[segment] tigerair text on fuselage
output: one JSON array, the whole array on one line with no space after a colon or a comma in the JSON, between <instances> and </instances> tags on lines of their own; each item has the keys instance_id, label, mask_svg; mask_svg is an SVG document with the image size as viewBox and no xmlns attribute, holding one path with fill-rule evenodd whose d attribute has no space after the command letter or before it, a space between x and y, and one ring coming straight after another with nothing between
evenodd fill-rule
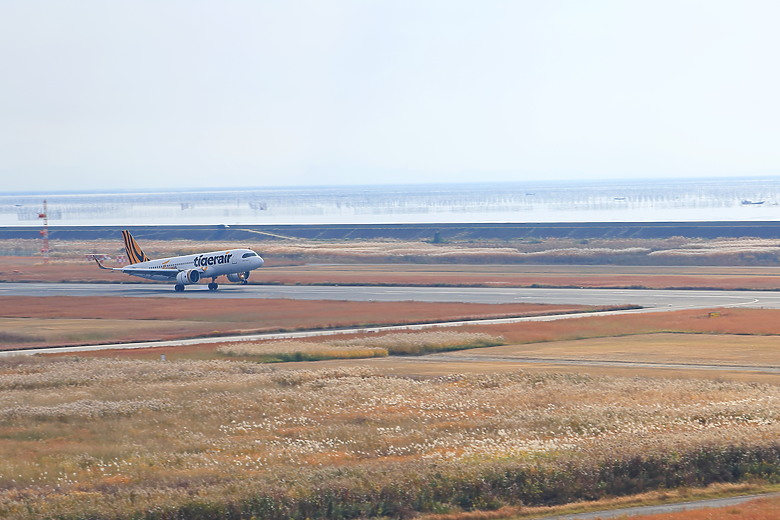
<instances>
[{"instance_id":1,"label":"tigerair text on fuselage","mask_svg":"<svg viewBox=\"0 0 780 520\"><path fill-rule=\"evenodd\" d=\"M225 264L229 263L231 258L233 255L231 252L226 254L219 255L213 256L207 256L201 255L195 258L193 263L195 267L205 267L213 265L218 265Z\"/></svg>"}]
</instances>

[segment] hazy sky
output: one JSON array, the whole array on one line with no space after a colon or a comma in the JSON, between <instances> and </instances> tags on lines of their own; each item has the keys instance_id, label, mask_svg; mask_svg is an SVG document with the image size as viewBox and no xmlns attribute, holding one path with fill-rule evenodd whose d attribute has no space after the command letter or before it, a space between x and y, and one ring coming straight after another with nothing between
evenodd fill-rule
<instances>
[{"instance_id":1,"label":"hazy sky","mask_svg":"<svg viewBox=\"0 0 780 520\"><path fill-rule=\"evenodd\" d=\"M0 191L35 190L299 185L700 176L780 175L780 70L778 66L780 1L699 0L554 0L222 1L0 0Z\"/></svg>"}]
</instances>

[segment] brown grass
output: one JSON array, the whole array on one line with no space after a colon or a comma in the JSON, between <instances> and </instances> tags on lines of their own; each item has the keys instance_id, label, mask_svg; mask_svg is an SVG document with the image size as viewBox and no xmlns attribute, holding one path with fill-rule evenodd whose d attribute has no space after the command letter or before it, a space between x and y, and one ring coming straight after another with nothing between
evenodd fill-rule
<instances>
[{"instance_id":1,"label":"brown grass","mask_svg":"<svg viewBox=\"0 0 780 520\"><path fill-rule=\"evenodd\" d=\"M44 345L63 345L126 342L286 330L430 322L493 317L526 316L594 310L594 307L565 305L438 303L415 302L368 302L244 299L223 299L205 304L176 305L168 298L57 297L0 297L0 321L4 334L0 334L0 345L7 349Z\"/></svg>"},{"instance_id":2,"label":"brown grass","mask_svg":"<svg viewBox=\"0 0 780 520\"><path fill-rule=\"evenodd\" d=\"M515 491L510 484L545 473L551 480L572 470L584 480L599 474L599 467L616 471L635 460L689 460L715 463L733 449L758 454L778 441L778 386L767 385L629 378L592 378L575 375L521 373L414 380L363 369L312 370L275 370L252 362L148 362L95 359L28 359L0 361L0 513L10 519L60 517L119 518L151 516L153 511L168 511L171 517L186 518L186 511L197 511L202 519L221 504L243 504L263 511L268 500L279 505L309 503L322 514L324 497L334 497L334 504L375 504L374 499L397 500L400 508L384 516L396 517L417 502L422 510L446 512L518 506L519 499L533 503L557 502L525 487ZM313 517L306 508L289 513L279 509L274 518ZM607 482L616 494L629 474ZM572 489L568 477L554 484L562 494ZM424 493L428 482L436 483L437 499ZM682 481L699 479L695 471ZM336 512L321 516L342 517Z\"/></svg>"},{"instance_id":3,"label":"brown grass","mask_svg":"<svg viewBox=\"0 0 780 520\"><path fill-rule=\"evenodd\" d=\"M534 304L525 303L513 304L480 304L449 302L441 303L413 302L373 302L317 301L274 299L221 299L216 302L194 302L190 305L172 305L171 298L158 298L70 297L56 296L48 297L17 296L11 297L0 297L0 316L23 318L168 320L255 323L265 326L281 321L290 322L289 316L305 322L309 317L318 321L347 314L358 317L355 321L375 319L379 320L391 313L403 321L418 316L463 318L477 316L541 315L553 312L560 313L597 309L593 306Z\"/></svg>"},{"instance_id":4,"label":"brown grass","mask_svg":"<svg viewBox=\"0 0 780 520\"><path fill-rule=\"evenodd\" d=\"M221 345L216 349L216 353L234 358L239 358L264 362L305 361L313 361L329 359L347 359L381 357L386 357L388 353L387 349L360 345L354 346L337 346L324 342L323 343L289 340L282 341L230 343Z\"/></svg>"},{"instance_id":5,"label":"brown grass","mask_svg":"<svg viewBox=\"0 0 780 520\"><path fill-rule=\"evenodd\" d=\"M616 316L590 317L579 319L548 322L543 321L526 323L517 328L512 324L485 325L479 329L491 334L502 336L510 343L529 343L545 341L568 340L666 332L702 334L780 335L780 309L761 309L731 308L729 309L700 309L666 312L635 313ZM719 316L709 317L714 310Z\"/></svg>"},{"instance_id":6,"label":"brown grass","mask_svg":"<svg viewBox=\"0 0 780 520\"><path fill-rule=\"evenodd\" d=\"M696 369L683 367L667 368L623 365L605 366L590 365L587 361L563 365L555 362L530 362L519 359L504 358L474 357L464 359L458 356L450 356L443 358L432 356L421 359L417 358L391 357L378 359L324 361L313 363L305 362L280 364L278 368L308 370L322 368L334 369L339 368L358 367L374 369L404 377L419 379L442 377L455 373L472 375L507 374L522 370L530 374L554 373L595 377L630 377L664 379L709 380L777 385L780 379L777 373L772 373L734 369ZM184 352L169 356L175 359L191 359L192 352ZM117 352L115 357L126 359L133 358L131 354ZM159 359L160 356L147 351L146 357L138 359ZM213 359L213 354L210 358L203 353L201 359Z\"/></svg>"},{"instance_id":7,"label":"brown grass","mask_svg":"<svg viewBox=\"0 0 780 520\"><path fill-rule=\"evenodd\" d=\"M503 343L503 338L497 338L481 333L471 333L440 330L436 331L404 332L339 340L327 339L316 341L284 340L255 342L251 341L223 344L216 348L216 354L266 362L303 361L384 357L390 355L422 355L427 353L479 348Z\"/></svg>"},{"instance_id":8,"label":"brown grass","mask_svg":"<svg viewBox=\"0 0 780 520\"><path fill-rule=\"evenodd\" d=\"M613 337L490 347L453 355L544 359L555 360L604 361L706 365L775 366L780 369L780 337L768 336L689 334L656 333Z\"/></svg>"},{"instance_id":9,"label":"brown grass","mask_svg":"<svg viewBox=\"0 0 780 520\"><path fill-rule=\"evenodd\" d=\"M407 265L280 266L260 270L252 274L252 281L260 283L289 284L321 284L326 283L353 284L422 285L460 285L506 287L529 287L533 286L606 288L611 287L684 288L760 289L767 290L780 288L780 277L769 269L756 267L701 267L695 268L673 267L601 266L477 265Z\"/></svg>"}]
</instances>

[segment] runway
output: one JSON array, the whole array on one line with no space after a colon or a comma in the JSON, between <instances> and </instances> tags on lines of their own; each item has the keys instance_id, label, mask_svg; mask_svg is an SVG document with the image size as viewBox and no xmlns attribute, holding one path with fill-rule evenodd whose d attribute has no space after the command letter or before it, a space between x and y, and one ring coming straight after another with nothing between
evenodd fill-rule
<instances>
[{"instance_id":1,"label":"runway","mask_svg":"<svg viewBox=\"0 0 780 520\"><path fill-rule=\"evenodd\" d=\"M680 290L566 288L562 289L536 288L429 287L387 286L314 286L244 285L223 284L214 293L201 285L189 286L183 293L175 293L171 285L146 283L103 284L89 283L0 283L0 296L73 296L96 297L160 297L191 300L217 300L227 298L332 300L363 301L401 301L494 303L539 303L605 306L618 305L637 305L648 308L675 310L689 308L729 307L740 306L758 308L780 308L780 292L766 291Z\"/></svg>"}]
</instances>

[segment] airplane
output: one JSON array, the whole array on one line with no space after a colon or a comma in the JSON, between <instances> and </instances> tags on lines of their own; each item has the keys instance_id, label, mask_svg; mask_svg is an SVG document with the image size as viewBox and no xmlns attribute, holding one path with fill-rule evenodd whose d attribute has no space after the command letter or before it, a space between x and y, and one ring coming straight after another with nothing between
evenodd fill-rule
<instances>
[{"instance_id":1,"label":"airplane","mask_svg":"<svg viewBox=\"0 0 780 520\"><path fill-rule=\"evenodd\" d=\"M256 253L249 249L234 249L150 260L142 250L128 230L123 230L122 234L129 265L117 268L105 267L96 256L96 264L102 269L115 271L152 280L175 281L175 292L184 292L185 285L194 284L205 278L212 278L207 288L212 292L219 288L215 278L225 274L229 281L246 284L251 271L264 265L264 260Z\"/></svg>"}]
</instances>

